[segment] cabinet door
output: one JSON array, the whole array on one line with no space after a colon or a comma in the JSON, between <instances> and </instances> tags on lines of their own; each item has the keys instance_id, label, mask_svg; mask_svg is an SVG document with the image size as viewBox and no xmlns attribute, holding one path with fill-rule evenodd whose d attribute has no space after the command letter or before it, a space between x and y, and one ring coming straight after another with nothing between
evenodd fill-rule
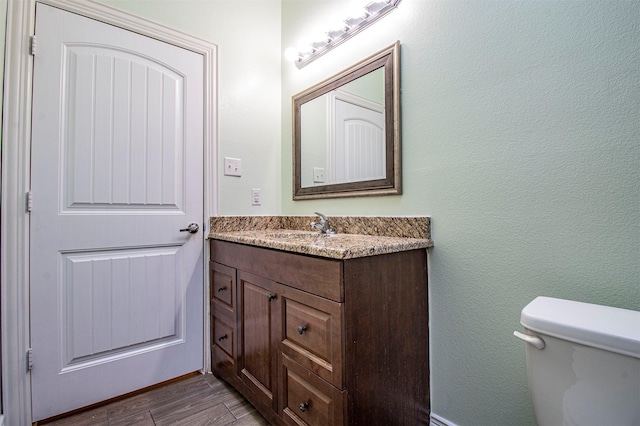
<instances>
[{"instance_id":1,"label":"cabinet door","mask_svg":"<svg viewBox=\"0 0 640 426\"><path fill-rule=\"evenodd\" d=\"M277 381L277 345L281 338L281 333L277 325L280 309L275 291L276 283L267 279L238 270L239 306L239 332L240 336L239 365L241 379L256 395L264 403L276 409Z\"/></svg>"}]
</instances>

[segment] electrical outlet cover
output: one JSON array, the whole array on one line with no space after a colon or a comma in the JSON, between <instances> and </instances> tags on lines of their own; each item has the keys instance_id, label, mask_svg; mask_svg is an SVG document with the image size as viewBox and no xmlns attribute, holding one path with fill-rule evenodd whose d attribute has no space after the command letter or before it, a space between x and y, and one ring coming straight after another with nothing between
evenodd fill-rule
<instances>
[{"instance_id":1,"label":"electrical outlet cover","mask_svg":"<svg viewBox=\"0 0 640 426\"><path fill-rule=\"evenodd\" d=\"M313 170L313 182L316 183L324 183L325 181L325 170L324 168L314 167Z\"/></svg>"},{"instance_id":2,"label":"electrical outlet cover","mask_svg":"<svg viewBox=\"0 0 640 426\"><path fill-rule=\"evenodd\" d=\"M261 196L260 189L252 189L251 192L251 197L252 205L256 206L261 205Z\"/></svg>"}]
</instances>

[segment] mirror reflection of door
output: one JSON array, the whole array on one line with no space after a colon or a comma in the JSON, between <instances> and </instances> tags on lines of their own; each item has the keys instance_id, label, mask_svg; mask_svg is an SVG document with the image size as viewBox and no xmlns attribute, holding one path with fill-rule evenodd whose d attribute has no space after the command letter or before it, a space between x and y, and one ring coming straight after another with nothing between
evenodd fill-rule
<instances>
[{"instance_id":1,"label":"mirror reflection of door","mask_svg":"<svg viewBox=\"0 0 640 426\"><path fill-rule=\"evenodd\" d=\"M293 115L293 200L376 195L397 195L402 193L401 185L399 41L391 46L363 60L349 68L292 97Z\"/></svg>"},{"instance_id":2,"label":"mirror reflection of door","mask_svg":"<svg viewBox=\"0 0 640 426\"><path fill-rule=\"evenodd\" d=\"M385 87L385 67L379 67L322 95L303 103L300 108L301 114L301 181L302 187L307 187L386 179Z\"/></svg>"},{"instance_id":3,"label":"mirror reflection of door","mask_svg":"<svg viewBox=\"0 0 640 426\"><path fill-rule=\"evenodd\" d=\"M344 92L336 91L331 98L333 114L330 114L330 120L335 120L332 127L334 136L329 145L328 175L331 182L349 182L381 179L385 178L385 152L384 105Z\"/></svg>"}]
</instances>

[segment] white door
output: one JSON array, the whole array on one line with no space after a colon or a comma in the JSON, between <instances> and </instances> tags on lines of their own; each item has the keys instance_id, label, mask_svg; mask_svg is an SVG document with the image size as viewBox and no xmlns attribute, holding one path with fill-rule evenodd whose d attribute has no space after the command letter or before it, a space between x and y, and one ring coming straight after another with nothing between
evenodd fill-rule
<instances>
[{"instance_id":1,"label":"white door","mask_svg":"<svg viewBox=\"0 0 640 426\"><path fill-rule=\"evenodd\" d=\"M335 182L348 182L381 179L385 178L386 163L385 148L384 113L339 99L335 99L335 139L334 164Z\"/></svg>"},{"instance_id":2,"label":"white door","mask_svg":"<svg viewBox=\"0 0 640 426\"><path fill-rule=\"evenodd\" d=\"M198 370L203 366L203 232L179 232L190 223L203 224L203 57L196 53L39 3L36 12L37 49L34 60L32 127L32 193L30 270L33 421L43 419Z\"/></svg>"}]
</instances>

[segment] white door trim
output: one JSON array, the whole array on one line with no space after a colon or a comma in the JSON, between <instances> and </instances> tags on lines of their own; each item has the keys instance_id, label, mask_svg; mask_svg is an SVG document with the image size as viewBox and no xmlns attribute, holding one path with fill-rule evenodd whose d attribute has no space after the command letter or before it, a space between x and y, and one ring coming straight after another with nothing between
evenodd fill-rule
<instances>
[{"instance_id":1,"label":"white door trim","mask_svg":"<svg viewBox=\"0 0 640 426\"><path fill-rule=\"evenodd\" d=\"M40 2L148 36L202 54L204 59L204 205L203 232L208 232L208 217L218 214L217 192L217 45L167 27L129 14L92 0L21 0L8 2L7 16L2 133L2 189L0 235L0 306L2 342L2 415L6 424L32 424L30 377L27 368L27 352L29 344L29 215L26 210L26 195L30 188L30 141L33 58L30 54L30 39L35 27L35 4ZM208 338L208 295L205 294L205 332L203 338ZM205 365L209 365L208 343L205 339ZM208 262L204 262L204 281L208 283ZM205 243L203 256L208 259L208 251Z\"/></svg>"}]
</instances>

